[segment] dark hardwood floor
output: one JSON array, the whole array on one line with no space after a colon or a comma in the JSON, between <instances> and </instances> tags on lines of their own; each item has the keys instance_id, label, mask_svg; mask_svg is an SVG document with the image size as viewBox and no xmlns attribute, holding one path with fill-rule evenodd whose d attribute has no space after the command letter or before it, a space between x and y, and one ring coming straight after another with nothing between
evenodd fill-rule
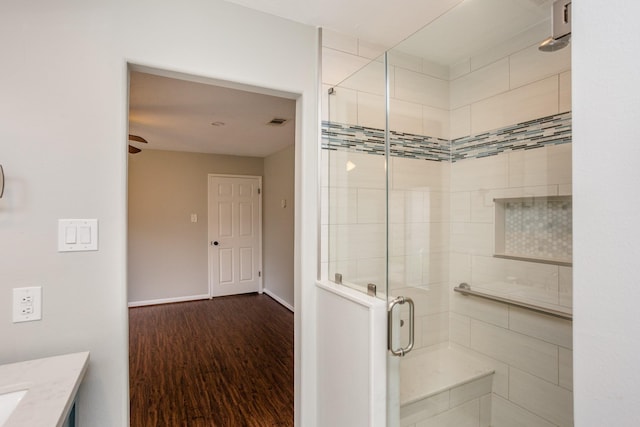
<instances>
[{"instance_id":1,"label":"dark hardwood floor","mask_svg":"<svg viewBox=\"0 0 640 427\"><path fill-rule=\"evenodd\" d=\"M266 295L250 294L190 302L133 308L129 309L130 345L130 398L132 427L215 426L233 427L238 426L293 426L293 314Z\"/></svg>"}]
</instances>

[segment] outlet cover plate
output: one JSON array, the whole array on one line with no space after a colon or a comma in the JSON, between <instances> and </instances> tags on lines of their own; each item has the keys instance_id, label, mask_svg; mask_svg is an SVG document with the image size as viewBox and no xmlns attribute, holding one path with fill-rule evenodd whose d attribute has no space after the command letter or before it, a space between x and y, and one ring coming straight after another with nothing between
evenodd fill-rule
<instances>
[{"instance_id":1,"label":"outlet cover plate","mask_svg":"<svg viewBox=\"0 0 640 427\"><path fill-rule=\"evenodd\" d=\"M33 287L13 288L13 323L41 320L42 318L42 288L38 286L39 287Z\"/></svg>"}]
</instances>

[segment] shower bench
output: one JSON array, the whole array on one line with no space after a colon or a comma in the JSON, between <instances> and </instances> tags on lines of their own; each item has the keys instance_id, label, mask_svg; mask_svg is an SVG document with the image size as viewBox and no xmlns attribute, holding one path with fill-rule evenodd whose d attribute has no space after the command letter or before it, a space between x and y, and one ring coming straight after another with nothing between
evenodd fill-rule
<instances>
[{"instance_id":1,"label":"shower bench","mask_svg":"<svg viewBox=\"0 0 640 427\"><path fill-rule=\"evenodd\" d=\"M486 362L459 348L445 346L416 350L401 360L400 367L401 386L400 395L400 408L401 427L412 427L417 423L430 420L436 425L478 425L482 427L489 427L491 420L491 397L494 369Z\"/></svg>"}]
</instances>

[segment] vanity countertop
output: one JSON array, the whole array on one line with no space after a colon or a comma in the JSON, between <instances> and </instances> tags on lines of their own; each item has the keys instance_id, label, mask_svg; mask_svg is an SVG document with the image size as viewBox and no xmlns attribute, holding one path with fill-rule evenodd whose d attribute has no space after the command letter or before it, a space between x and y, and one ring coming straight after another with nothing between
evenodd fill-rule
<instances>
[{"instance_id":1,"label":"vanity countertop","mask_svg":"<svg viewBox=\"0 0 640 427\"><path fill-rule=\"evenodd\" d=\"M48 427L61 425L71 408L76 393L88 367L89 351L8 364L0 365L0 394L23 390L27 392L6 422L2 427Z\"/></svg>"}]
</instances>

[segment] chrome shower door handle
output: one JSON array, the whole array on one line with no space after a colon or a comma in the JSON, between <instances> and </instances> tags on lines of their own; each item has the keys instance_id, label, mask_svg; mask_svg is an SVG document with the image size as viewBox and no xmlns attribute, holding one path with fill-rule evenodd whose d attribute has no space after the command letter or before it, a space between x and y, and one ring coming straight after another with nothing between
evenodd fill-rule
<instances>
[{"instance_id":1,"label":"chrome shower door handle","mask_svg":"<svg viewBox=\"0 0 640 427\"><path fill-rule=\"evenodd\" d=\"M388 306L388 350L395 356L404 356L413 349L414 343L414 303L412 299L407 297L399 296L390 302ZM406 303L409 303L409 342L407 346L398 349L394 349L393 328L393 311L396 305L402 305Z\"/></svg>"}]
</instances>

